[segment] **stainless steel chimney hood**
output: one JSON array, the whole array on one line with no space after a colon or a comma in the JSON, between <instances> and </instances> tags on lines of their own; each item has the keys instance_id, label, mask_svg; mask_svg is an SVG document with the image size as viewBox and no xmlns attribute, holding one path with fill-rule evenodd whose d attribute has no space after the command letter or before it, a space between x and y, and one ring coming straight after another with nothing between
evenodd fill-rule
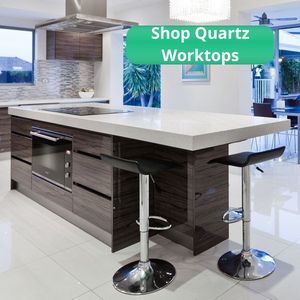
<instances>
[{"instance_id":1,"label":"stainless steel chimney hood","mask_svg":"<svg viewBox=\"0 0 300 300\"><path fill-rule=\"evenodd\" d=\"M38 29L43 29L53 31L59 31L81 33L90 34L94 35L101 34L108 31L128 29L139 24L135 23L126 21L110 19L106 18L106 0L66 0L66 17L61 18L47 21L36 25L35 28Z\"/></svg>"}]
</instances>

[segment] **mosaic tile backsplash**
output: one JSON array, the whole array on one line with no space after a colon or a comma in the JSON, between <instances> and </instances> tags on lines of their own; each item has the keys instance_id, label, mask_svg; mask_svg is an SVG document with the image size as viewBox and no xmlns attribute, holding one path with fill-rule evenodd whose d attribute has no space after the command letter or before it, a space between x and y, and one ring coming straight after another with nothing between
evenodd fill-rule
<instances>
[{"instance_id":1,"label":"mosaic tile backsplash","mask_svg":"<svg viewBox=\"0 0 300 300\"><path fill-rule=\"evenodd\" d=\"M35 62L35 85L31 86L11 86L7 85L3 86L0 85L0 102L6 100L44 99L63 98L79 98L78 93L83 86L86 89L94 89L94 62L65 61L50 60L39 60Z\"/></svg>"}]
</instances>

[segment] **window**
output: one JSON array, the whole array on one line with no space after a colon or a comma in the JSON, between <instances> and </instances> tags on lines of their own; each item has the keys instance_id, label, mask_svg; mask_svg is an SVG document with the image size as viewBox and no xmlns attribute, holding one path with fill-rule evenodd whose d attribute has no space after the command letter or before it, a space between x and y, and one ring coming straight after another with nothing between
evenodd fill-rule
<instances>
[{"instance_id":1,"label":"window","mask_svg":"<svg viewBox=\"0 0 300 300\"><path fill-rule=\"evenodd\" d=\"M123 104L126 105L156 107L161 108L161 65L135 65L129 61L126 55L126 37L124 37L123 46L123 85L124 91Z\"/></svg>"},{"instance_id":2,"label":"window","mask_svg":"<svg viewBox=\"0 0 300 300\"><path fill-rule=\"evenodd\" d=\"M1 42L0 51L0 84L32 84L34 76L33 72L34 54L34 30L30 29L26 29L9 27L0 27L0 38Z\"/></svg>"}]
</instances>

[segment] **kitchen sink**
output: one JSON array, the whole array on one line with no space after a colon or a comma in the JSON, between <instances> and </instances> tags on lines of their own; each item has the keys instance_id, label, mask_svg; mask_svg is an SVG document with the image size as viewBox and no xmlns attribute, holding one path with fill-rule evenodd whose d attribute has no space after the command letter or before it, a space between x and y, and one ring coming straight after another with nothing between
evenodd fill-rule
<instances>
[{"instance_id":1,"label":"kitchen sink","mask_svg":"<svg viewBox=\"0 0 300 300\"><path fill-rule=\"evenodd\" d=\"M97 115L108 114L127 113L131 112L133 111L125 110L119 110L103 108L93 107L64 107L60 108L52 108L42 109L40 110L59 113L75 115L80 116Z\"/></svg>"}]
</instances>

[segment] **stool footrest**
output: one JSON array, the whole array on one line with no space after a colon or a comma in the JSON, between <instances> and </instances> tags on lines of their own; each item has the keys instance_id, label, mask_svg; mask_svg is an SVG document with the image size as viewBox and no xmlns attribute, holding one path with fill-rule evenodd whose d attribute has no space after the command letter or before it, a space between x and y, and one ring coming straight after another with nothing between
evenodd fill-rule
<instances>
[{"instance_id":1,"label":"stool footrest","mask_svg":"<svg viewBox=\"0 0 300 300\"><path fill-rule=\"evenodd\" d=\"M222 218L223 222L228 223L235 223L241 221L243 218L243 208L241 207L237 208L231 208L223 214ZM228 220L227 218L228 216Z\"/></svg>"},{"instance_id":2,"label":"stool footrest","mask_svg":"<svg viewBox=\"0 0 300 300\"><path fill-rule=\"evenodd\" d=\"M168 225L163 227L153 227L149 226L149 230L156 230L161 231L170 229L173 226L167 221L168 220L164 218L159 216L149 216L149 219L153 219L162 221L168 223ZM140 224L140 222L138 218L136 221L136 222L139 226Z\"/></svg>"}]
</instances>

